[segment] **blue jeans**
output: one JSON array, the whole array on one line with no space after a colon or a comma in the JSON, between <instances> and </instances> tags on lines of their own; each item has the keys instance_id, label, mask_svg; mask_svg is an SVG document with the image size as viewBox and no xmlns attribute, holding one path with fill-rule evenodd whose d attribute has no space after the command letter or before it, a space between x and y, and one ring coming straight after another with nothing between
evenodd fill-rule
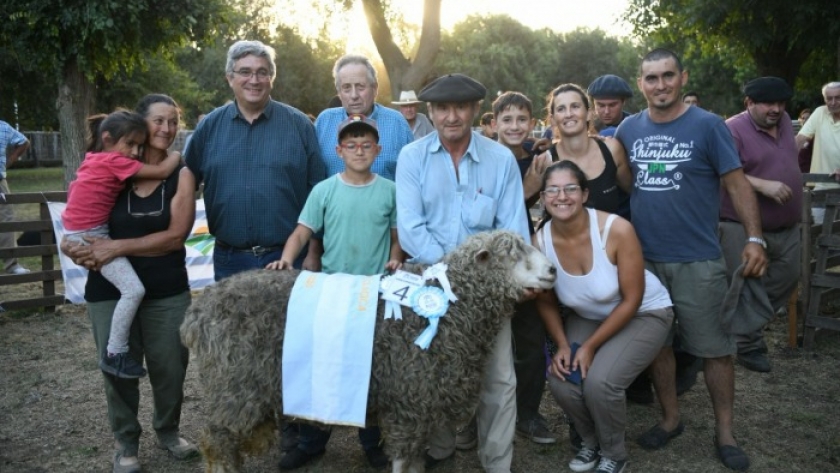
<instances>
[{"instance_id":1,"label":"blue jeans","mask_svg":"<svg viewBox=\"0 0 840 473\"><path fill-rule=\"evenodd\" d=\"M316 454L324 450L331 435L331 430L326 430L310 424L299 424L298 448L311 455ZM381 439L381 433L378 426L357 429L361 447L366 451L374 447L379 446Z\"/></svg>"},{"instance_id":2,"label":"blue jeans","mask_svg":"<svg viewBox=\"0 0 840 473\"><path fill-rule=\"evenodd\" d=\"M221 248L217 245L214 249L213 259L214 267L214 278L217 282L225 278L244 271L255 269L263 269L267 264L280 259L282 252L282 247L276 251L272 251L260 254L255 254L249 251L244 251L227 248ZM295 268L300 269L308 247L304 247L299 256L294 263Z\"/></svg>"}]
</instances>

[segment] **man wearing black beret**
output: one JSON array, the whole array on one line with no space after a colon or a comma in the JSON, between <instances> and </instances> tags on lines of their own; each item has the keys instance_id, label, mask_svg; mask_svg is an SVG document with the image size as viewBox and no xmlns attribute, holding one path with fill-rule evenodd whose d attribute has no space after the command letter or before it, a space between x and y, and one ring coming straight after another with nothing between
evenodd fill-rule
<instances>
[{"instance_id":1,"label":"man wearing black beret","mask_svg":"<svg viewBox=\"0 0 840 473\"><path fill-rule=\"evenodd\" d=\"M799 225L802 201L801 175L798 165L798 153L791 119L785 110L786 102L793 96L793 91L785 81L777 77L762 77L747 82L744 89L746 111L727 119L726 124L733 136L745 174L757 196L762 226L762 233L767 245L768 267L761 279L768 298L774 310L782 308L798 283L800 256L800 234ZM725 192L721 192L720 230L721 244L730 278L741 262L741 255L747 238L730 196ZM736 334L737 350L737 361L749 370L768 373L772 369L766 356L767 348L762 336L763 322L753 332Z\"/></svg>"},{"instance_id":2,"label":"man wearing black beret","mask_svg":"<svg viewBox=\"0 0 840 473\"><path fill-rule=\"evenodd\" d=\"M473 131L472 126L486 93L485 86L463 74L450 74L435 79L420 92L417 98L428 103L428 110L436 131L407 145L401 150L396 175L397 224L400 243L406 252L413 256L412 263L434 264L471 234L496 229L514 230L530 243L529 230L519 169L515 158L508 148ZM477 413L479 457L486 473L510 473L516 415L516 382L513 366L510 319L506 319L496 339L485 373ZM426 469L431 468L452 456L456 450L454 426L440 426L430 437Z\"/></svg>"}]
</instances>

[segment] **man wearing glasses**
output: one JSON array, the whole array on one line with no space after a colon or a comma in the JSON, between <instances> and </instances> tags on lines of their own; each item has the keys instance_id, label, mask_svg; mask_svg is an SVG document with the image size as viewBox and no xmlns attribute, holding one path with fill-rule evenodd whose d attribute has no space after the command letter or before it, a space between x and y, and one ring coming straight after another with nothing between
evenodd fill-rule
<instances>
[{"instance_id":1,"label":"man wearing glasses","mask_svg":"<svg viewBox=\"0 0 840 473\"><path fill-rule=\"evenodd\" d=\"M296 226L299 215L312 188L326 176L313 126L307 116L295 108L271 99L271 92L276 72L274 49L258 41L238 41L231 46L227 54L226 78L234 94L234 101L211 112L197 126L185 155L186 163L195 175L197 182L204 182L204 197L210 233L216 238L214 253L214 268L216 280L250 269L263 268L270 262L279 259L285 242ZM295 267L308 266L298 258Z\"/></svg>"}]
</instances>

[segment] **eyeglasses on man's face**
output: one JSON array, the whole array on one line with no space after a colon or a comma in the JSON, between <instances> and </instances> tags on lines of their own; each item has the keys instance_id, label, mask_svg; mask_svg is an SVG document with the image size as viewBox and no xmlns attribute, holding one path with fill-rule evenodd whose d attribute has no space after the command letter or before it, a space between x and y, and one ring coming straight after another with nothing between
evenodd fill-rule
<instances>
[{"instance_id":1,"label":"eyeglasses on man's face","mask_svg":"<svg viewBox=\"0 0 840 473\"><path fill-rule=\"evenodd\" d=\"M576 195L581 191L580 185L576 184L569 184L561 187L555 186L548 187L540 193L543 195L550 198L554 198L560 195L561 192L567 196L571 196Z\"/></svg>"},{"instance_id":2,"label":"eyeglasses on man's face","mask_svg":"<svg viewBox=\"0 0 840 473\"><path fill-rule=\"evenodd\" d=\"M258 80L266 80L270 78L271 74L267 69L259 69L255 71L251 69L247 68L241 68L241 69L231 71L236 75L241 78L247 79L251 79L252 77L256 76Z\"/></svg>"},{"instance_id":3,"label":"eyeglasses on man's face","mask_svg":"<svg viewBox=\"0 0 840 473\"><path fill-rule=\"evenodd\" d=\"M341 148L350 152L354 152L359 149L361 149L365 152L371 151L374 147L374 143L370 141L366 141L361 143L352 142L342 143L340 144Z\"/></svg>"},{"instance_id":4,"label":"eyeglasses on man's face","mask_svg":"<svg viewBox=\"0 0 840 473\"><path fill-rule=\"evenodd\" d=\"M162 215L164 209L165 201L165 182L162 182L160 188L160 196L161 200L160 209L149 212L133 212L131 203L133 191L128 193L127 203L128 211L129 215L133 217L156 217Z\"/></svg>"}]
</instances>

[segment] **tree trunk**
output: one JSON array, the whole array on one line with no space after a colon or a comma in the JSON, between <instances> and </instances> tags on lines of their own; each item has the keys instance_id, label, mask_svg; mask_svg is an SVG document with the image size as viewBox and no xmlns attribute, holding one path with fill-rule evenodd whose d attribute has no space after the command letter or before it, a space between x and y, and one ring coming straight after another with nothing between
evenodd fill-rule
<instances>
[{"instance_id":1,"label":"tree trunk","mask_svg":"<svg viewBox=\"0 0 840 473\"><path fill-rule=\"evenodd\" d=\"M86 118L91 114L95 100L95 87L79 69L77 61L69 60L64 67L62 81L59 85L58 96L56 104L58 114L61 137L61 152L64 171L65 189L75 177L75 173L80 165L84 154L86 134Z\"/></svg>"},{"instance_id":2,"label":"tree trunk","mask_svg":"<svg viewBox=\"0 0 840 473\"><path fill-rule=\"evenodd\" d=\"M424 12L422 29L416 56L413 63L406 57L395 43L385 17L385 12L381 0L362 0L362 2L372 37L385 66L391 86L391 94L393 99L398 98L401 90L413 90L418 91L424 86L432 71L440 46L441 35L440 28L440 16L441 0L424 0Z\"/></svg>"}]
</instances>

